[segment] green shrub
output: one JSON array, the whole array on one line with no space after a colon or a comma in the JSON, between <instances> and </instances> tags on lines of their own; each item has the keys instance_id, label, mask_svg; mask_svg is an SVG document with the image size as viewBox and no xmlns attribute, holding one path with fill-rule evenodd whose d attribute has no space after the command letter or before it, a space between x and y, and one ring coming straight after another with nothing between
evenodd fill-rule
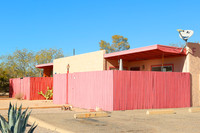
<instances>
[{"instance_id":1,"label":"green shrub","mask_svg":"<svg viewBox=\"0 0 200 133\"><path fill-rule=\"evenodd\" d=\"M0 115L0 131L3 133L25 133L25 132L27 125L29 117L31 113L31 111L27 114L26 115L28 108L24 109L26 110L22 112L22 105L20 106L18 110L17 109L17 103L15 107L10 103L8 111L8 122L6 121L4 117ZM34 123L29 130L28 133L33 133L33 132L37 126L38 125L34 125L36 124Z\"/></svg>"},{"instance_id":2,"label":"green shrub","mask_svg":"<svg viewBox=\"0 0 200 133\"><path fill-rule=\"evenodd\" d=\"M37 93L39 94L46 98L46 100L50 100L52 98L53 94L53 89L49 89L49 87L47 87L47 92L46 90L45 95L42 91Z\"/></svg>"}]
</instances>

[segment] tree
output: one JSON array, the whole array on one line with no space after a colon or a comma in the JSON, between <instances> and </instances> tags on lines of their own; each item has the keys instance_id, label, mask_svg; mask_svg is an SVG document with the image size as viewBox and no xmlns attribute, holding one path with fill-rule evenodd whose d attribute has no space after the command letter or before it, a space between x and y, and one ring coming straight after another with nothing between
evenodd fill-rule
<instances>
[{"instance_id":1,"label":"tree","mask_svg":"<svg viewBox=\"0 0 200 133\"><path fill-rule=\"evenodd\" d=\"M21 50L17 50L12 54L4 56L1 57L2 62L1 65L4 69L5 70L9 70L9 75L12 77L18 78L19 77L24 77L31 76L35 73L32 71L34 68L34 53L31 51L26 50L28 49L23 49Z\"/></svg>"},{"instance_id":2,"label":"tree","mask_svg":"<svg viewBox=\"0 0 200 133\"><path fill-rule=\"evenodd\" d=\"M44 64L53 62L53 60L59 58L64 57L62 49L55 49L49 48L51 49L46 49L38 51L35 56L35 60L34 64L35 62L34 68L35 67L35 65L42 64ZM34 70L36 74L37 72L37 75L38 77L41 72L41 69L35 68Z\"/></svg>"},{"instance_id":3,"label":"tree","mask_svg":"<svg viewBox=\"0 0 200 133\"><path fill-rule=\"evenodd\" d=\"M128 42L128 38L124 38L124 37L119 35L115 35L113 36L112 37L112 41L113 39L112 43L112 47L114 50L115 51L120 51L127 50L131 47L130 46Z\"/></svg>"},{"instance_id":4,"label":"tree","mask_svg":"<svg viewBox=\"0 0 200 133\"><path fill-rule=\"evenodd\" d=\"M0 69L0 92L8 92L9 90L9 82L10 74L9 76L8 71L6 71L1 68Z\"/></svg>"},{"instance_id":5,"label":"tree","mask_svg":"<svg viewBox=\"0 0 200 133\"><path fill-rule=\"evenodd\" d=\"M59 58L64 56L63 53L64 52L60 49L55 49L49 48L51 49L47 49L41 50L36 53L32 51L30 51L26 49L18 50L14 51L14 53L9 55L3 56L1 58L2 61L1 66L2 67L9 70L9 75L10 73L11 77L17 78L22 77L32 77L39 76L39 71L36 67L35 69L35 65L47 63L53 62L54 59Z\"/></svg>"},{"instance_id":6,"label":"tree","mask_svg":"<svg viewBox=\"0 0 200 133\"><path fill-rule=\"evenodd\" d=\"M0 57L0 92L3 88L5 91L8 87L9 89L9 79L11 78L30 77L36 77L40 75L40 71L39 69L35 67L35 65L47 63L49 63L53 61L53 59L59 58L64 56L63 53L62 49L55 49L49 48L51 49L47 49L41 50L35 53L35 52L26 49L18 50L14 51L12 54L6 55Z\"/></svg>"},{"instance_id":7,"label":"tree","mask_svg":"<svg viewBox=\"0 0 200 133\"><path fill-rule=\"evenodd\" d=\"M107 52L105 53L110 53L114 51L114 50L110 45L110 43L108 43L105 41L101 40L99 43L100 47L100 50L105 50Z\"/></svg>"},{"instance_id":8,"label":"tree","mask_svg":"<svg viewBox=\"0 0 200 133\"><path fill-rule=\"evenodd\" d=\"M54 61L52 60L59 58L64 57L62 49L55 49L49 48L51 49L46 49L38 51L35 56L35 60L37 64L41 64L50 63Z\"/></svg>"},{"instance_id":9,"label":"tree","mask_svg":"<svg viewBox=\"0 0 200 133\"><path fill-rule=\"evenodd\" d=\"M127 50L131 47L130 46L128 42L128 38L122 37L124 36L117 35L113 35L112 38L112 45L110 45L110 43L105 42L107 41L102 40L99 42L100 50L104 50L102 49L106 50L106 53L110 53L120 51Z\"/></svg>"}]
</instances>

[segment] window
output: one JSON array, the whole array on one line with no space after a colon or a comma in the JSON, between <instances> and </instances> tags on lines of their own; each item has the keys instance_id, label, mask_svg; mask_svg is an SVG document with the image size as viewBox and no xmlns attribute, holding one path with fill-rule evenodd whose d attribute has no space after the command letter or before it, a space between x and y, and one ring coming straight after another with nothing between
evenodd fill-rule
<instances>
[{"instance_id":1,"label":"window","mask_svg":"<svg viewBox=\"0 0 200 133\"><path fill-rule=\"evenodd\" d=\"M113 66L109 67L109 70L119 70L119 67L117 66ZM128 70L128 68L127 67L123 67L123 70Z\"/></svg>"},{"instance_id":2,"label":"window","mask_svg":"<svg viewBox=\"0 0 200 133\"><path fill-rule=\"evenodd\" d=\"M173 65L171 64L169 65L162 65L164 66L160 65L152 66L151 69L151 71L158 71L169 72L173 72Z\"/></svg>"},{"instance_id":3,"label":"window","mask_svg":"<svg viewBox=\"0 0 200 133\"><path fill-rule=\"evenodd\" d=\"M130 70L133 71L140 71L140 67L131 67Z\"/></svg>"},{"instance_id":4,"label":"window","mask_svg":"<svg viewBox=\"0 0 200 133\"><path fill-rule=\"evenodd\" d=\"M118 68L114 67L110 67L110 70L120 70Z\"/></svg>"}]
</instances>

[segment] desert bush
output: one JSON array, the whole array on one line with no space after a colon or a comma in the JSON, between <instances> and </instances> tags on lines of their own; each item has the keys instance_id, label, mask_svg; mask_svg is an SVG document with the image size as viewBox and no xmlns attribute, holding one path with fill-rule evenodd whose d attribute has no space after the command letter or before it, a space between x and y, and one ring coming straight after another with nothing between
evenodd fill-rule
<instances>
[{"instance_id":1,"label":"desert bush","mask_svg":"<svg viewBox=\"0 0 200 133\"><path fill-rule=\"evenodd\" d=\"M42 91L38 92L38 94L43 96L46 100L50 100L53 96L53 89L49 89L49 87L47 87L47 92L46 90L45 95Z\"/></svg>"},{"instance_id":2,"label":"desert bush","mask_svg":"<svg viewBox=\"0 0 200 133\"><path fill-rule=\"evenodd\" d=\"M23 95L24 97L23 93L17 93L16 95L15 93L15 98L19 100L23 100Z\"/></svg>"}]
</instances>

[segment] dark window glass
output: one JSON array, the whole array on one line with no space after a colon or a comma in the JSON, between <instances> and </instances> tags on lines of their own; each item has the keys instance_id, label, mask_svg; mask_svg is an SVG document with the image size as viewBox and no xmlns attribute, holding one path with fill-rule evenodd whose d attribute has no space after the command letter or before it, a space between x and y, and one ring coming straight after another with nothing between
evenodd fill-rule
<instances>
[{"instance_id":1,"label":"dark window glass","mask_svg":"<svg viewBox=\"0 0 200 133\"><path fill-rule=\"evenodd\" d=\"M150 71L159 71L168 72L172 72L172 65L168 65L170 66L156 66L152 67L152 70Z\"/></svg>"},{"instance_id":2,"label":"dark window glass","mask_svg":"<svg viewBox=\"0 0 200 133\"><path fill-rule=\"evenodd\" d=\"M140 67L131 67L130 70L133 71L140 71Z\"/></svg>"},{"instance_id":3,"label":"dark window glass","mask_svg":"<svg viewBox=\"0 0 200 133\"><path fill-rule=\"evenodd\" d=\"M110 68L110 70L120 70L117 68Z\"/></svg>"}]
</instances>

